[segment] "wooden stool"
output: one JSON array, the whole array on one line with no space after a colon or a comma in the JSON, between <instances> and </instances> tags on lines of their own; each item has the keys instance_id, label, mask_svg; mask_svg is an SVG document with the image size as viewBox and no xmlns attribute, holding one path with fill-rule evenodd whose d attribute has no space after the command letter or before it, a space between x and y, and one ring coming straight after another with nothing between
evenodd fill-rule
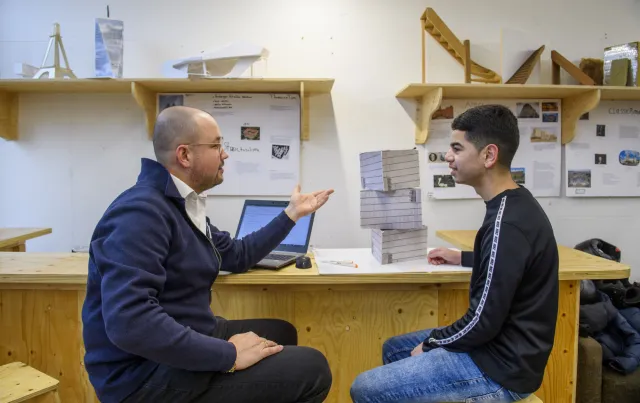
<instances>
[{"instance_id":1,"label":"wooden stool","mask_svg":"<svg viewBox=\"0 0 640 403\"><path fill-rule=\"evenodd\" d=\"M526 403L543 403L543 401L533 394L530 395L530 396L525 399L524 399L519 402Z\"/></svg>"},{"instance_id":2,"label":"wooden stool","mask_svg":"<svg viewBox=\"0 0 640 403\"><path fill-rule=\"evenodd\" d=\"M28 401L34 403L61 403L57 391L59 381L21 362L14 362L0 367L0 403L15 403Z\"/></svg>"}]
</instances>

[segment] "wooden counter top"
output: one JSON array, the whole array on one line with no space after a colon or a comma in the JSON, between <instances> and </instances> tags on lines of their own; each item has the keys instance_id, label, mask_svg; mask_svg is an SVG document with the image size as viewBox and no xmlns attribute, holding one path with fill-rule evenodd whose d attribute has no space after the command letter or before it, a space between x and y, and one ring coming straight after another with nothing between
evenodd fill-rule
<instances>
[{"instance_id":1,"label":"wooden counter top","mask_svg":"<svg viewBox=\"0 0 640 403\"><path fill-rule=\"evenodd\" d=\"M28 240L41 236L52 233L52 228L0 228L0 249L18 244L23 243Z\"/></svg>"},{"instance_id":2,"label":"wooden counter top","mask_svg":"<svg viewBox=\"0 0 640 403\"><path fill-rule=\"evenodd\" d=\"M254 270L248 273L219 276L215 284L242 285L266 285L311 284L323 285L338 284L413 284L462 283L469 282L471 271L426 273L352 275L319 275L315 263L311 269L296 269L293 265L278 271L262 270ZM55 288L66 285L77 288L85 285L87 277L88 253L30 253L0 252L0 284L38 284L42 287ZM630 266L593 256L564 246L559 246L560 258L560 280L601 279L616 279L629 277ZM464 250L472 249L475 231L437 231L437 236Z\"/></svg>"},{"instance_id":3,"label":"wooden counter top","mask_svg":"<svg viewBox=\"0 0 640 403\"><path fill-rule=\"evenodd\" d=\"M427 284L434 283L469 282L471 272L467 270L456 272L391 274L377 275L319 275L315 261L311 269L297 269L293 264L279 271L263 270L254 270L248 273L224 275L217 277L215 284L254 285L283 284L358 284L423 283ZM88 254L84 253L30 253L0 252L0 284L40 284L50 288L55 288L60 285L85 285L87 280Z\"/></svg>"},{"instance_id":4,"label":"wooden counter top","mask_svg":"<svg viewBox=\"0 0 640 403\"><path fill-rule=\"evenodd\" d=\"M596 256L561 245L558 246L559 256L559 260L560 280L604 279L617 279L628 278L630 275L630 266ZM473 250L474 242L477 230L444 230L442 231L436 231L436 236L450 243L454 246L462 250Z\"/></svg>"}]
</instances>

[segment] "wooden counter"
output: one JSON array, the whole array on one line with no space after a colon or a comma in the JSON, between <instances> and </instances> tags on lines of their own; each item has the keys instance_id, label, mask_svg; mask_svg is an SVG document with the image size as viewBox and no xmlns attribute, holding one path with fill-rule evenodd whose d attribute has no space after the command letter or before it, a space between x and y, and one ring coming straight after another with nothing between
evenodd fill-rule
<instances>
[{"instance_id":1,"label":"wooden counter","mask_svg":"<svg viewBox=\"0 0 640 403\"><path fill-rule=\"evenodd\" d=\"M52 228L0 228L0 252L26 252L26 241L37 237L52 233Z\"/></svg>"},{"instance_id":2,"label":"wooden counter","mask_svg":"<svg viewBox=\"0 0 640 403\"><path fill-rule=\"evenodd\" d=\"M290 266L278 272L261 270L239 275L220 276L214 285L212 308L215 314L229 319L252 318L278 318L288 320L298 328L299 344L316 348L327 356L333 375L333 386L327 402L348 402L350 385L358 374L381 364L381 345L387 338L407 332L451 324L468 309L468 289L470 271L387 275L320 276L315 266L305 271ZM14 361L22 361L60 380L60 395L63 402L98 402L82 365L84 351L81 332L81 308L84 301L88 254L60 253L0 253L0 365ZM578 298L578 278L620 278L629 276L629 267L576 252L585 261L569 263L561 257L561 313L558 317L558 337L543 387L538 393L545 401L574 402L576 361ZM460 239L446 232L454 240Z\"/></svg>"}]
</instances>

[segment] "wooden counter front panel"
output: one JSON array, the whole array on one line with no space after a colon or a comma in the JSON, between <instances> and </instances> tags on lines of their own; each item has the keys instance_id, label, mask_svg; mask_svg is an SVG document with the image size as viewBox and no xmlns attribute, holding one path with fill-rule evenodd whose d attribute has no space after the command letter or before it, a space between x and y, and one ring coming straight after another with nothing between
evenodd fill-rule
<instances>
[{"instance_id":1,"label":"wooden counter front panel","mask_svg":"<svg viewBox=\"0 0 640 403\"><path fill-rule=\"evenodd\" d=\"M82 337L81 309L85 293L81 290L20 290L0 289L0 365L20 361L61 381L58 390L62 402L71 402L94 403L98 402L83 365L84 351Z\"/></svg>"},{"instance_id":2,"label":"wooden counter front panel","mask_svg":"<svg viewBox=\"0 0 640 403\"><path fill-rule=\"evenodd\" d=\"M316 348L326 356L332 370L333 384L327 402L350 402L350 388L357 375L382 364L381 352L383 341L392 336L437 326L438 316L438 291L434 288L409 287L395 290L391 287L378 287L374 290L366 290L362 287L315 287L310 290L306 287L284 286L262 287L260 294L243 287L225 286L217 291L214 287L213 312L228 319L275 318L289 320L298 330L299 345Z\"/></svg>"}]
</instances>

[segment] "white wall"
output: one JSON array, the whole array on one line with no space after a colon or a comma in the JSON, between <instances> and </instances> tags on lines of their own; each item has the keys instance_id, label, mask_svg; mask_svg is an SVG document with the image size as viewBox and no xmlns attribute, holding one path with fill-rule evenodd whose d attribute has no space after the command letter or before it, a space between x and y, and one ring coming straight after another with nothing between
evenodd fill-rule
<instances>
[{"instance_id":1,"label":"white wall","mask_svg":"<svg viewBox=\"0 0 640 403\"><path fill-rule=\"evenodd\" d=\"M311 243L323 247L368 247L369 232L359 228L359 186L358 153L365 150L413 147L413 124L393 95L406 84L421 81L419 17L427 6L433 7L459 38L472 39L472 56L477 62L500 71L500 28L520 29L537 35L547 48L543 56L542 78L550 80L549 50L556 49L575 62L582 57L601 57L603 47L637 39L640 5L635 0L589 1L574 0L508 1L329 0L233 1L114 0L109 2L112 18L125 20L125 77L159 77L163 61L188 56L241 38L269 48L268 77L330 77L336 80L332 94L311 99L311 140L302 146L302 190L333 187L337 190L331 201L318 213ZM146 139L142 113L130 95L75 95L21 96L20 142L0 142L0 226L51 226L53 234L29 242L29 251L67 251L74 246L86 245L97 220L113 198L137 179L140 156L152 157L151 143ZM59 21L70 65L79 77L93 76L93 18L106 16L106 3L71 0L42 1L0 0L0 78L13 77L14 62L39 63L45 52L52 24ZM640 278L640 253L633 229L640 225L637 199L582 199L553 198L540 200L551 219L559 242L571 246L589 237L601 237L622 248L623 261L633 266L633 278ZM435 229L475 229L481 224L484 208L482 201L425 201L425 221L430 227L431 245L443 245L434 235ZM462 82L463 70L428 37L428 82ZM240 198L218 197L209 199L208 214L219 227L234 232L243 202Z\"/></svg>"}]
</instances>

